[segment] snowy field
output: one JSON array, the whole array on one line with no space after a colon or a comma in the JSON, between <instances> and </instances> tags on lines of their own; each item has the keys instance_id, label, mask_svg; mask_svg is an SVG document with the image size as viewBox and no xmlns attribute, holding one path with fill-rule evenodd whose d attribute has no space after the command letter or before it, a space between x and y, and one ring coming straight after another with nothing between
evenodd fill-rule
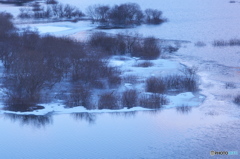
<instances>
[{"instance_id":1,"label":"snowy field","mask_svg":"<svg viewBox=\"0 0 240 159\"><path fill-rule=\"evenodd\" d=\"M32 112L26 114L47 115L29 118L22 116L15 116L9 112L0 111L0 125L5 128L1 132L0 139L1 143L0 156L7 159L19 156L23 158L119 158L197 158L212 158L209 154L211 150L220 151L240 151L239 134L240 124L240 108L232 102L234 97L240 93L240 47L215 47L211 45L214 40L228 40L234 38L240 38L240 15L240 2L229 3L229 0L193 0L143 1L131 0L144 8L154 8L162 10L164 15L169 21L159 26L148 26L144 25L127 30L140 33L145 36L152 36L167 40L186 41L190 43L180 43L181 47L176 53L171 54L169 59L161 59L154 61L154 68L133 68L134 59L122 61L115 58L111 59L112 64L120 66L123 70L130 69L129 73L142 74L142 78L149 76L177 71L180 65L197 66L200 79L200 94L193 94L189 92L183 93L173 96L168 96L171 102L161 111L151 111L139 107L115 111L109 110L87 110L81 107L66 109L60 104L46 104L46 109ZM79 39L83 39L93 32L95 27L89 22L84 21L76 23L66 22L34 24L28 25L38 29L40 33L48 33L59 36L65 35ZM70 0L66 2L75 5L84 11L87 6L101 2L83 0L81 1ZM0 11L8 10L17 15L17 7L0 5ZM112 5L127 2L123 0L112 1L105 0L100 3ZM114 34L125 31L120 29L116 30L104 31ZM186 110L178 109L181 105L194 106ZM233 83L236 87L226 89L226 83ZM216 156L224 158L239 158L239 156ZM198 42L204 42L206 46L194 46ZM19 24L19 27L26 27L26 24ZM12 151L16 153L5 153ZM132 88L132 85L125 85ZM14 133L18 131L18 136ZM16 113L20 115L25 113ZM60 115L51 115L55 113Z\"/></svg>"}]
</instances>

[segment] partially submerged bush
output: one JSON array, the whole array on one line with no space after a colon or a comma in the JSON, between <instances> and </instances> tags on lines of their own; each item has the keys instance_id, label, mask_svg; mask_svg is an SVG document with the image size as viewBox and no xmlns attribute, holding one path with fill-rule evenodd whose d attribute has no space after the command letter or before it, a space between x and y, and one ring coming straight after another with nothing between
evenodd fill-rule
<instances>
[{"instance_id":1,"label":"partially submerged bush","mask_svg":"<svg viewBox=\"0 0 240 159\"><path fill-rule=\"evenodd\" d=\"M152 62L147 60L147 61L139 62L133 66L137 67L150 67L154 65Z\"/></svg>"},{"instance_id":2,"label":"partially submerged bush","mask_svg":"<svg viewBox=\"0 0 240 159\"><path fill-rule=\"evenodd\" d=\"M133 89L129 89L131 90L127 90L122 93L122 103L123 107L131 108L137 105L137 101L138 95L137 91Z\"/></svg>"},{"instance_id":3,"label":"partially submerged bush","mask_svg":"<svg viewBox=\"0 0 240 159\"><path fill-rule=\"evenodd\" d=\"M184 86L183 81L184 77L179 75L169 75L165 77L164 78L165 87L169 90L177 90L179 91L184 89Z\"/></svg>"},{"instance_id":4,"label":"partially submerged bush","mask_svg":"<svg viewBox=\"0 0 240 159\"><path fill-rule=\"evenodd\" d=\"M115 6L111 7L107 5L93 5L88 7L87 10L87 14L93 23L98 22L102 29L103 28L113 28L120 27L124 28L127 27L131 27L135 25L139 25L143 23L152 24L161 24L161 23L166 21L166 19L162 18L162 12L158 10L154 9L146 9L144 13L138 4L134 3L125 3L118 5L113 5Z\"/></svg>"},{"instance_id":5,"label":"partially submerged bush","mask_svg":"<svg viewBox=\"0 0 240 159\"><path fill-rule=\"evenodd\" d=\"M237 103L235 104L240 105L240 95L237 95L234 99L234 103Z\"/></svg>"},{"instance_id":6,"label":"partially submerged bush","mask_svg":"<svg viewBox=\"0 0 240 159\"><path fill-rule=\"evenodd\" d=\"M46 3L48 4L47 7L43 6L38 2L34 2L31 6L31 8L27 7L23 8L20 8L20 14L17 16L20 18L33 18L37 19L42 18L55 18L59 19L64 18L70 19L75 18L73 19L78 19L84 16L84 13L80 11L77 7L66 4L58 3L57 1L53 0L48 0Z\"/></svg>"},{"instance_id":7,"label":"partially submerged bush","mask_svg":"<svg viewBox=\"0 0 240 159\"><path fill-rule=\"evenodd\" d=\"M199 41L194 44L196 47L202 47L206 46L206 43L202 42L203 41Z\"/></svg>"},{"instance_id":8,"label":"partially submerged bush","mask_svg":"<svg viewBox=\"0 0 240 159\"><path fill-rule=\"evenodd\" d=\"M151 77L147 79L146 82L146 90L147 92L158 93L164 93L166 90L166 85L163 79L164 78Z\"/></svg>"},{"instance_id":9,"label":"partially submerged bush","mask_svg":"<svg viewBox=\"0 0 240 159\"><path fill-rule=\"evenodd\" d=\"M126 34L109 35L109 34L102 32L96 32L91 35L88 41L89 47L94 48L103 53L103 55L107 56L112 55L120 55L129 54L133 57L139 57L143 59L150 60L158 58L160 56L161 52L158 39L157 39L153 37L140 38L138 35Z\"/></svg>"},{"instance_id":10,"label":"partially submerged bush","mask_svg":"<svg viewBox=\"0 0 240 159\"><path fill-rule=\"evenodd\" d=\"M135 75L126 75L128 76L124 76L123 79L124 83L128 83L133 84L137 83L138 79L139 78Z\"/></svg>"},{"instance_id":11,"label":"partially submerged bush","mask_svg":"<svg viewBox=\"0 0 240 159\"><path fill-rule=\"evenodd\" d=\"M11 33L12 31L16 29L14 25L11 20L13 19L13 15L9 13L4 12L0 12L0 22L1 20L0 27L0 38L4 38L4 35Z\"/></svg>"},{"instance_id":12,"label":"partially submerged bush","mask_svg":"<svg viewBox=\"0 0 240 159\"><path fill-rule=\"evenodd\" d=\"M139 5L135 3L123 3L125 4L116 5L109 10L109 16L108 14L109 21L111 24L121 26L127 26L135 24L141 24L142 21L144 16L141 9Z\"/></svg>"},{"instance_id":13,"label":"partially submerged bush","mask_svg":"<svg viewBox=\"0 0 240 159\"><path fill-rule=\"evenodd\" d=\"M234 83L230 82L226 82L225 84L225 88L228 89L232 89L236 88L236 85Z\"/></svg>"},{"instance_id":14,"label":"partially submerged bush","mask_svg":"<svg viewBox=\"0 0 240 159\"><path fill-rule=\"evenodd\" d=\"M162 12L160 10L154 9L146 9L145 11L146 19L146 23L151 24L159 24L165 21L166 20L161 17L162 16Z\"/></svg>"},{"instance_id":15,"label":"partially submerged bush","mask_svg":"<svg viewBox=\"0 0 240 159\"><path fill-rule=\"evenodd\" d=\"M164 105L168 103L168 99L163 95L157 94L145 94L141 96L139 100L139 105L145 108L149 108L154 109L161 108L163 104Z\"/></svg>"},{"instance_id":16,"label":"partially submerged bush","mask_svg":"<svg viewBox=\"0 0 240 159\"><path fill-rule=\"evenodd\" d=\"M229 42L229 46L240 46L240 39L230 39Z\"/></svg>"},{"instance_id":17,"label":"partially submerged bush","mask_svg":"<svg viewBox=\"0 0 240 159\"><path fill-rule=\"evenodd\" d=\"M110 55L123 54L126 52L126 45L124 39L121 39L123 38L119 36L115 36L109 35L103 32L94 32L90 37L88 41L90 46L93 47L94 47L101 51L106 55Z\"/></svg>"},{"instance_id":18,"label":"partially submerged bush","mask_svg":"<svg viewBox=\"0 0 240 159\"><path fill-rule=\"evenodd\" d=\"M218 46L240 46L240 39L239 39L233 38L235 39L230 39L229 41L223 40L214 40L213 42L213 46L217 47Z\"/></svg>"},{"instance_id":19,"label":"partially submerged bush","mask_svg":"<svg viewBox=\"0 0 240 159\"><path fill-rule=\"evenodd\" d=\"M119 109L118 98L114 93L115 92L108 92L106 93L105 93L101 95L100 96L99 100L98 101L98 109Z\"/></svg>"},{"instance_id":20,"label":"partially submerged bush","mask_svg":"<svg viewBox=\"0 0 240 159\"><path fill-rule=\"evenodd\" d=\"M91 92L88 88L84 87L81 85L76 85L78 86L74 86L71 90L70 94L67 101L66 102L67 107L83 106L88 109L91 109Z\"/></svg>"},{"instance_id":21,"label":"partially submerged bush","mask_svg":"<svg viewBox=\"0 0 240 159\"><path fill-rule=\"evenodd\" d=\"M112 75L114 76L109 76L108 79L108 84L110 88L116 87L117 86L121 84L121 80L122 80L120 76L116 75Z\"/></svg>"},{"instance_id":22,"label":"partially submerged bush","mask_svg":"<svg viewBox=\"0 0 240 159\"><path fill-rule=\"evenodd\" d=\"M182 80L183 88L187 91L189 91L194 92L198 90L198 78L196 73L197 71L197 67L193 67L195 66L191 67L184 67L184 68L180 70L183 74L183 82Z\"/></svg>"},{"instance_id":23,"label":"partially submerged bush","mask_svg":"<svg viewBox=\"0 0 240 159\"><path fill-rule=\"evenodd\" d=\"M214 40L213 42L213 46L217 47L220 46L227 46L230 44L226 41L222 40Z\"/></svg>"},{"instance_id":24,"label":"partially submerged bush","mask_svg":"<svg viewBox=\"0 0 240 159\"><path fill-rule=\"evenodd\" d=\"M167 46L163 48L163 51L167 53L171 53L176 52L179 50L179 47L175 46L170 46L172 45L168 46Z\"/></svg>"},{"instance_id":25,"label":"partially submerged bush","mask_svg":"<svg viewBox=\"0 0 240 159\"><path fill-rule=\"evenodd\" d=\"M194 92L198 90L198 79L196 75L196 71L195 68L183 68L185 69L181 70L183 73L183 75L170 75L163 77L151 77L146 80L146 90L147 92L158 93L164 93L168 91L178 91L176 92L187 91Z\"/></svg>"},{"instance_id":26,"label":"partially submerged bush","mask_svg":"<svg viewBox=\"0 0 240 159\"><path fill-rule=\"evenodd\" d=\"M142 42L140 40L140 42L135 44L134 46L133 44L132 52L132 56L139 57L143 59L152 60L158 58L160 56L161 52L160 48L158 44L158 40L156 38L152 37L146 37L148 38L144 38Z\"/></svg>"}]
</instances>

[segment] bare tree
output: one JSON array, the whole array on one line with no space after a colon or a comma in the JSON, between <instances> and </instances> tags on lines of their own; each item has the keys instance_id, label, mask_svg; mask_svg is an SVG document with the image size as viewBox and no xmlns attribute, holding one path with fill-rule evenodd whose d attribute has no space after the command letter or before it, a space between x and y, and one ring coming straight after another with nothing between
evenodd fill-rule
<instances>
[{"instance_id":1,"label":"bare tree","mask_svg":"<svg viewBox=\"0 0 240 159\"><path fill-rule=\"evenodd\" d=\"M118 99L116 95L112 92L107 92L109 93L105 93L100 96L98 103L98 109L119 109Z\"/></svg>"},{"instance_id":2,"label":"bare tree","mask_svg":"<svg viewBox=\"0 0 240 159\"><path fill-rule=\"evenodd\" d=\"M126 4L116 5L110 10L109 15L110 22L114 25L120 25L125 26L135 24L141 24L141 20L142 21L144 16L141 10L139 5L135 3L124 3Z\"/></svg>"},{"instance_id":3,"label":"bare tree","mask_svg":"<svg viewBox=\"0 0 240 159\"><path fill-rule=\"evenodd\" d=\"M107 5L91 5L93 6L89 6L87 9L87 14L90 18L92 22L93 23L98 22L102 23L106 23L109 19L108 18L108 13L110 9L111 8Z\"/></svg>"},{"instance_id":4,"label":"bare tree","mask_svg":"<svg viewBox=\"0 0 240 159\"><path fill-rule=\"evenodd\" d=\"M122 105L128 107L126 108L131 108L137 105L137 102L138 94L136 90L130 89L131 90L127 90L123 92L122 97Z\"/></svg>"},{"instance_id":5,"label":"bare tree","mask_svg":"<svg viewBox=\"0 0 240 159\"><path fill-rule=\"evenodd\" d=\"M165 21L164 20L161 16L162 16L162 12L160 10L154 9L147 9L145 10L146 18L146 22L152 24L159 24Z\"/></svg>"},{"instance_id":6,"label":"bare tree","mask_svg":"<svg viewBox=\"0 0 240 159\"><path fill-rule=\"evenodd\" d=\"M13 16L9 13L4 12L0 12L0 23L1 21L0 26L0 37L7 34L16 29L11 20L12 20Z\"/></svg>"}]
</instances>

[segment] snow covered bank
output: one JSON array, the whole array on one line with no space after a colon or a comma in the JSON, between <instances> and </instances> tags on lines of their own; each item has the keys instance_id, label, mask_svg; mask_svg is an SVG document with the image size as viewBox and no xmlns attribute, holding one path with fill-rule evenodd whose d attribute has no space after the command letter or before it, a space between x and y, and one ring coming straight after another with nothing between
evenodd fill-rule
<instances>
[{"instance_id":1,"label":"snow covered bank","mask_svg":"<svg viewBox=\"0 0 240 159\"><path fill-rule=\"evenodd\" d=\"M122 74L123 79L126 79L123 77L135 76L136 80L133 84L131 80L123 80L122 84L116 91L120 93L128 89L136 89L140 91L143 95L145 92L145 86L144 82L148 77L155 76L157 77L175 74L178 74L180 68L184 67L184 66L174 61L167 59L159 59L150 61L153 65L149 67L141 67L135 66L139 63L144 62L144 60L140 60L138 59L125 56L113 56L110 60L110 65L114 66L118 66L123 73ZM82 106L75 107L71 108L66 108L66 105L63 105L64 101L57 101L47 104L38 104L44 107L44 109L35 110L30 112L14 112L10 111L0 110L0 114L8 113L26 115L45 115L49 113L59 114L70 113L94 113L117 112L128 112L137 111L152 110L156 109L151 109L145 108L138 106L129 109L125 108L116 110L104 109L99 110L97 109L88 110ZM187 107L198 106L204 101L205 97L197 93L187 92L186 92L170 95L167 94L166 97L170 103L166 105L163 105L161 109L166 109L176 107L189 106Z\"/></svg>"},{"instance_id":2,"label":"snow covered bank","mask_svg":"<svg viewBox=\"0 0 240 159\"><path fill-rule=\"evenodd\" d=\"M65 108L65 105L64 105L60 103L51 103L47 104L38 104L45 107L44 108L44 109L35 110L30 112L16 112L10 111L0 110L0 114L8 113L22 115L38 115L57 114L79 113L103 113L122 112L128 112L139 111L143 111L156 110L154 109L150 109L137 106L129 109L126 108L128 107L124 107L123 109L114 110L106 109L97 110L99 109L88 110L82 106L75 107L71 108ZM185 92L187 93L181 93L177 95L173 96L168 96L166 97L170 100L170 104L166 105L163 106L163 109L176 107L187 106L191 107L192 106L199 106L202 102L204 98L204 96L199 96L199 97L194 95L190 92Z\"/></svg>"},{"instance_id":3,"label":"snow covered bank","mask_svg":"<svg viewBox=\"0 0 240 159\"><path fill-rule=\"evenodd\" d=\"M91 24L91 23L87 21L80 21L75 23L69 22L60 22L48 23L26 24L18 24L17 27L22 28L30 27L39 31L39 33L44 34L49 34L57 36L71 36L74 34L76 37L78 34L78 39L81 39L81 37L85 37L84 38L88 35L85 35L87 31L91 31L96 26L92 25Z\"/></svg>"}]
</instances>

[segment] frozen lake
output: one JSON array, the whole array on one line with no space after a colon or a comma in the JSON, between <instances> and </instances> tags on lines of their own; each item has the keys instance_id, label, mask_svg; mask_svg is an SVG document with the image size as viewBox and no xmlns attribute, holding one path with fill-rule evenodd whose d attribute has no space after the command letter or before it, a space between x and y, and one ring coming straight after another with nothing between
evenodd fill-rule
<instances>
[{"instance_id":1,"label":"frozen lake","mask_svg":"<svg viewBox=\"0 0 240 159\"><path fill-rule=\"evenodd\" d=\"M8 159L17 158L35 159L56 158L69 158L73 159L86 158L92 159L99 158L110 159L114 158L123 159L148 158L152 159L161 158L186 158L193 159L211 158L210 151L240 151L239 133L240 127L240 107L233 104L232 100L235 95L240 93L240 75L239 71L240 65L240 47L226 47L214 48L211 44L213 40L220 39L228 40L232 38L239 38L240 34L240 5L238 0L236 3L229 3L229 0L184 0L153 1L133 0L130 2L136 2L143 8L155 8L163 11L163 16L169 19L170 21L159 26L147 26L143 25L129 30L136 31L146 36L154 35L159 38L166 39L185 40L193 43L184 44L177 53L173 55L172 60L179 62L188 66L198 66L198 73L201 77L201 93L207 97L201 106L186 110L172 108L156 112L152 111L141 111L133 113L116 113L68 114L64 114L44 116L17 116L6 114L0 116L0 123L1 127L0 134L0 158ZM64 35L69 33L74 34L86 30L92 29L91 24L84 23L84 29L80 28L69 27L69 25L50 24L55 31L57 25L59 34ZM66 2L78 6L83 10L89 5L101 3L99 1L90 1L84 0L80 1L70 0ZM115 1L105 0L102 3L111 5L126 2L128 1L122 0ZM225 82L232 82L236 84L236 89L225 89ZM208 46L202 47L195 47L194 43L198 41L203 41ZM216 156L220 158L239 158L239 156ZM109 30L106 32L115 33L120 32L124 30ZM43 33L47 26L41 25Z\"/></svg>"},{"instance_id":2,"label":"frozen lake","mask_svg":"<svg viewBox=\"0 0 240 159\"><path fill-rule=\"evenodd\" d=\"M236 151L240 149L240 144L238 139L239 133L235 130L239 130L240 120L236 118L231 118L226 115L216 115L206 114L198 108L194 108L189 112L183 112L179 110L171 109L155 112L148 112L122 113L84 114L68 114L48 116L28 119L22 116L17 117L12 115L0 115L0 121L1 127L0 144L1 148L0 150L1 158L28 158L40 159L53 158L69 158L73 159L86 158L90 159L101 158L131 159L140 158L193 158L197 159L206 158L210 158L209 154L211 150L220 151ZM234 157L239 159L239 156Z\"/></svg>"}]
</instances>

